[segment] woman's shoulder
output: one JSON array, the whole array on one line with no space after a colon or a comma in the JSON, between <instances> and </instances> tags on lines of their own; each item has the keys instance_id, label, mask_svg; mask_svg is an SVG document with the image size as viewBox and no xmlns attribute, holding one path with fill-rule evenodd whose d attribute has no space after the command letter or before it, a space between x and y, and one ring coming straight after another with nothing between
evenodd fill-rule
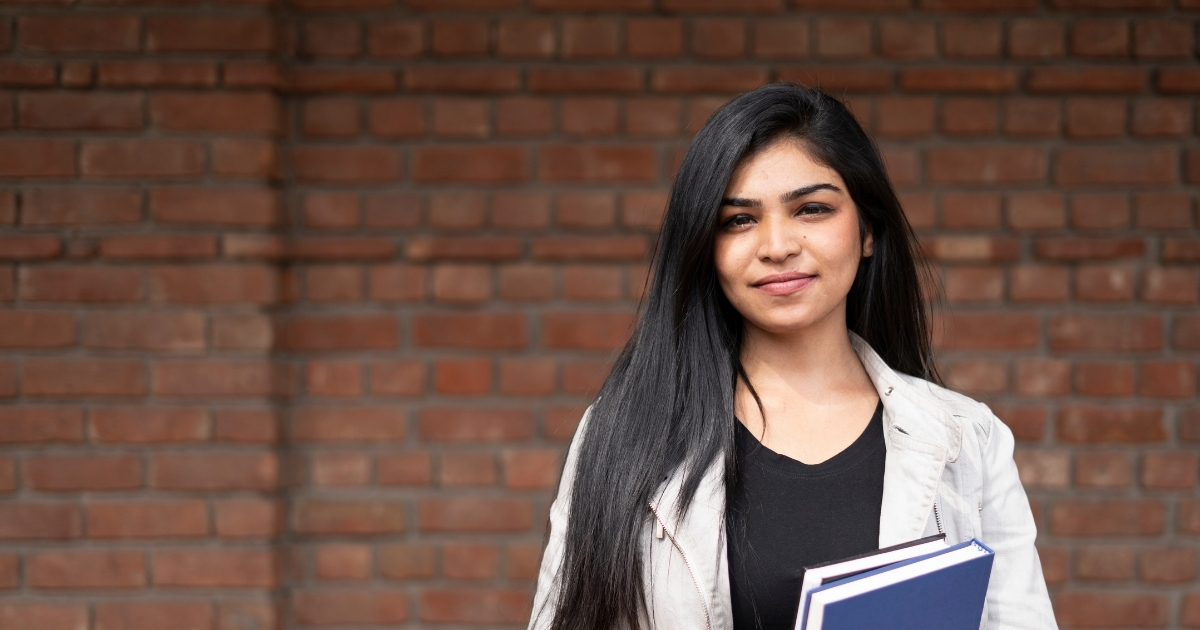
<instances>
[{"instance_id":1,"label":"woman's shoulder","mask_svg":"<svg viewBox=\"0 0 1200 630\"><path fill-rule=\"evenodd\" d=\"M1008 429L988 405L967 395L926 379L912 375L896 372L897 376L919 397L945 411L951 420L958 423L964 431L970 429L986 443L997 425Z\"/></svg>"}]
</instances>

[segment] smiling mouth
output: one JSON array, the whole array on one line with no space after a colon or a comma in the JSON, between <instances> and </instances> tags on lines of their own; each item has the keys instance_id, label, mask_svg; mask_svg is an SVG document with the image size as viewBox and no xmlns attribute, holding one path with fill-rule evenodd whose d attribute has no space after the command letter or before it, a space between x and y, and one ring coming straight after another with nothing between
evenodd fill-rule
<instances>
[{"instance_id":1,"label":"smiling mouth","mask_svg":"<svg viewBox=\"0 0 1200 630\"><path fill-rule=\"evenodd\" d=\"M792 272L767 277L753 284L754 287L769 295L776 296L788 295L798 291L817 279L817 275Z\"/></svg>"}]
</instances>

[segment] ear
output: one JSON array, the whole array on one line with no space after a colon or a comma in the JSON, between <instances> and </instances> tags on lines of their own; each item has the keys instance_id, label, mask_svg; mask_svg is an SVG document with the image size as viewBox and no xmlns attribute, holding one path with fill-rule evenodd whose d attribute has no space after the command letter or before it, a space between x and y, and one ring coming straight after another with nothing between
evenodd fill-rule
<instances>
[{"instance_id":1,"label":"ear","mask_svg":"<svg viewBox=\"0 0 1200 630\"><path fill-rule=\"evenodd\" d=\"M863 242L863 257L870 257L873 253L874 247L873 234L868 232Z\"/></svg>"}]
</instances>

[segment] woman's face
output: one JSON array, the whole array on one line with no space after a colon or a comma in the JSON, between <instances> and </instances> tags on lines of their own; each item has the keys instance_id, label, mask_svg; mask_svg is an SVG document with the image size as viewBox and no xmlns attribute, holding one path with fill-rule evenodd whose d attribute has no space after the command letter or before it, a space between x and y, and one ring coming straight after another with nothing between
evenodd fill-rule
<instances>
[{"instance_id":1,"label":"woman's face","mask_svg":"<svg viewBox=\"0 0 1200 630\"><path fill-rule=\"evenodd\" d=\"M846 297L853 282L860 259L873 253L873 240L870 234L860 243L858 211L839 173L813 160L797 140L784 137L741 162L731 178L723 198L715 246L715 266L724 294L745 320L746 324L776 335L802 330L835 315L844 323Z\"/></svg>"}]
</instances>

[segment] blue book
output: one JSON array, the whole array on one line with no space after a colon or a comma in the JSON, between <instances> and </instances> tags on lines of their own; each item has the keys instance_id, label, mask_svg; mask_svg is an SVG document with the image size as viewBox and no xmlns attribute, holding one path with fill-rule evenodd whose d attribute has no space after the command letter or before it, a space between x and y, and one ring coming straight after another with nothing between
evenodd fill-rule
<instances>
[{"instance_id":1,"label":"blue book","mask_svg":"<svg viewBox=\"0 0 1200 630\"><path fill-rule=\"evenodd\" d=\"M804 630L857 630L863 628L885 628L889 630L978 630L995 553L978 540L973 539L937 551L830 582L809 591L800 605L801 623L797 625Z\"/></svg>"}]
</instances>

